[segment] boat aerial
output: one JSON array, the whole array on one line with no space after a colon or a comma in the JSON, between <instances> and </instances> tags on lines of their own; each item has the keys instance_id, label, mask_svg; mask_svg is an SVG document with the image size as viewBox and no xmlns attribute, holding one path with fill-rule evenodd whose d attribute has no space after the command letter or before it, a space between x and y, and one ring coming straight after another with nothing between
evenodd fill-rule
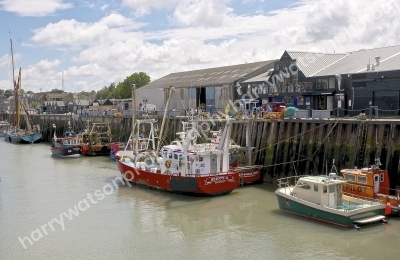
<instances>
[{"instance_id":1,"label":"boat aerial","mask_svg":"<svg viewBox=\"0 0 400 260\"><path fill-rule=\"evenodd\" d=\"M65 132L61 138L56 136L56 127L57 126L53 125L54 131L54 136L52 139L52 144L50 148L53 155L59 157L75 158L80 156L80 150L81 140L74 131L73 132L70 126L70 122L68 120L68 124L69 126L68 131Z\"/></svg>"},{"instance_id":2,"label":"boat aerial","mask_svg":"<svg viewBox=\"0 0 400 260\"><path fill-rule=\"evenodd\" d=\"M399 205L400 197L400 190L391 188L389 179L388 170L380 169L381 164L378 156L375 160L375 164L365 168L343 169L340 171L341 175L347 182L343 187L343 192L352 194L359 196L366 197L372 199L378 199L384 203L390 205L391 210L386 214L396 215L400 216L400 209Z\"/></svg>"},{"instance_id":3,"label":"boat aerial","mask_svg":"<svg viewBox=\"0 0 400 260\"><path fill-rule=\"evenodd\" d=\"M132 113L133 128L132 136L144 136L140 132L147 126L148 131L145 135L145 139L134 138L133 143L132 151L123 151L117 161L120 172L129 181L146 187L153 188L175 193L198 196L215 196L227 194L233 191L239 184L239 175L237 171L229 169L229 150L228 148L232 125L229 119L227 119L221 140L218 148L209 143L196 143L196 138L198 133L196 123L198 122L193 122L193 127L186 129L185 140L182 144L182 146L173 144L161 146L162 133L165 120L165 113L159 137L156 135L154 119L135 120L135 113ZM132 108L135 108L134 102L135 98L133 89L132 98ZM145 149L140 149L139 144L146 144ZM168 97L171 95L172 88L170 87Z\"/></svg>"},{"instance_id":4,"label":"boat aerial","mask_svg":"<svg viewBox=\"0 0 400 260\"><path fill-rule=\"evenodd\" d=\"M329 175L313 176L293 176L279 179L278 184L279 188L274 192L277 196L279 207L283 211L319 221L344 227L353 227L358 229L363 225L375 223L386 223L385 212L388 210L387 205L378 200L370 199L357 196L353 194L347 194L342 192L342 188L347 182L335 172L331 172Z\"/></svg>"}]
</instances>

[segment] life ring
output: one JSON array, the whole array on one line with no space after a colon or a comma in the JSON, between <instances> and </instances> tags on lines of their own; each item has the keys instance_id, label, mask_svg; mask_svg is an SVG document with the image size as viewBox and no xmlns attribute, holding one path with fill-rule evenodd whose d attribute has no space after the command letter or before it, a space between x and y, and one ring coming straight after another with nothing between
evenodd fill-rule
<instances>
[{"instance_id":1,"label":"life ring","mask_svg":"<svg viewBox=\"0 0 400 260\"><path fill-rule=\"evenodd\" d=\"M167 161L166 159L165 165L168 170L171 166L171 161L169 158Z\"/></svg>"}]
</instances>

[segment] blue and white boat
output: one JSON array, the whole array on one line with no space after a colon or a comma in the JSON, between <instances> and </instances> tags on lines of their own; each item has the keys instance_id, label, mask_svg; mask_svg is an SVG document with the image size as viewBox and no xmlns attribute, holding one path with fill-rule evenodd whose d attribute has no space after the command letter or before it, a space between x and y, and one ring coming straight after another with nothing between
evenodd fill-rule
<instances>
[{"instance_id":1,"label":"blue and white boat","mask_svg":"<svg viewBox=\"0 0 400 260\"><path fill-rule=\"evenodd\" d=\"M75 132L70 129L68 131L64 133L62 138L57 138L56 133L56 131L54 131L54 136L52 140L52 144L50 148L53 155L59 157L66 157L70 158L79 157L81 153L80 152L81 138L79 138ZM55 130L55 126L53 125L53 126Z\"/></svg>"}]
</instances>

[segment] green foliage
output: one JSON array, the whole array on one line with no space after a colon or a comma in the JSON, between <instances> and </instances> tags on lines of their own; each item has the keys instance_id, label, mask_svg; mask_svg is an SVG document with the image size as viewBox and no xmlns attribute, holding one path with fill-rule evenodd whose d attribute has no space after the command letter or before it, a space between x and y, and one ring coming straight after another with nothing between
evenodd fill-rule
<instances>
[{"instance_id":1,"label":"green foliage","mask_svg":"<svg viewBox=\"0 0 400 260\"><path fill-rule=\"evenodd\" d=\"M49 92L54 93L63 93L63 91L56 88L57 89L53 89Z\"/></svg>"},{"instance_id":2,"label":"green foliage","mask_svg":"<svg viewBox=\"0 0 400 260\"><path fill-rule=\"evenodd\" d=\"M33 103L32 101L31 107L34 108L39 108L40 106L40 104L39 103L34 101Z\"/></svg>"},{"instance_id":3,"label":"green foliage","mask_svg":"<svg viewBox=\"0 0 400 260\"><path fill-rule=\"evenodd\" d=\"M11 89L6 90L4 92L4 96L7 98L13 95L13 90Z\"/></svg>"},{"instance_id":4,"label":"green foliage","mask_svg":"<svg viewBox=\"0 0 400 260\"><path fill-rule=\"evenodd\" d=\"M130 98L132 95L132 87L134 83L138 89L139 88L149 83L150 83L150 78L147 74L143 72L138 72L140 73L135 73L130 76L127 77L123 82L118 85L118 91L120 94L121 98Z\"/></svg>"},{"instance_id":5,"label":"green foliage","mask_svg":"<svg viewBox=\"0 0 400 260\"><path fill-rule=\"evenodd\" d=\"M100 90L98 91L96 95L96 99L120 99L131 98L132 94L132 87L134 83L138 89L139 88L149 83L150 83L150 78L147 74L143 72L138 72L140 73L135 73L129 76L122 82L120 82L117 86L114 82L109 85L110 86L105 86Z\"/></svg>"}]
</instances>

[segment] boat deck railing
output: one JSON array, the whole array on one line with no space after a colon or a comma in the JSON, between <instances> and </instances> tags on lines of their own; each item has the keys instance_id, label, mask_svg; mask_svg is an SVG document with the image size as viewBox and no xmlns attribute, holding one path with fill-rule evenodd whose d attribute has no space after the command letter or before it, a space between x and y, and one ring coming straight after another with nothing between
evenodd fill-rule
<instances>
[{"instance_id":1,"label":"boat deck railing","mask_svg":"<svg viewBox=\"0 0 400 260\"><path fill-rule=\"evenodd\" d=\"M297 176L292 176L281 178L277 180L278 182L278 187L281 188L285 188L293 186L295 186L295 185L299 179L303 177L307 177L311 175L299 175Z\"/></svg>"}]
</instances>

